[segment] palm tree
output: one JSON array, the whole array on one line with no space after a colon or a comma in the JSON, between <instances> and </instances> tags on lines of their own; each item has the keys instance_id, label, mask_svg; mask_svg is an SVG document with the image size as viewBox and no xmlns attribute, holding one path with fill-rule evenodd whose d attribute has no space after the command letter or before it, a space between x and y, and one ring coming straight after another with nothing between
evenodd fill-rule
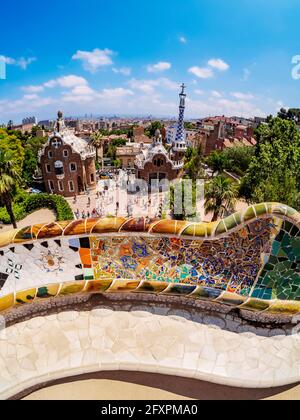
<instances>
[{"instance_id":1,"label":"palm tree","mask_svg":"<svg viewBox=\"0 0 300 420\"><path fill-rule=\"evenodd\" d=\"M216 151L214 151L209 157L207 160L207 162L208 166L212 169L213 173L213 177L216 173L221 173L225 170L228 165L229 164L228 159L224 154Z\"/></svg>"},{"instance_id":2,"label":"palm tree","mask_svg":"<svg viewBox=\"0 0 300 420\"><path fill-rule=\"evenodd\" d=\"M233 184L231 180L223 176L218 176L213 179L207 186L205 194L205 208L206 214L213 212L213 216L212 221L217 221L219 218L224 216L228 211L233 211L237 195L237 186Z\"/></svg>"},{"instance_id":3,"label":"palm tree","mask_svg":"<svg viewBox=\"0 0 300 420\"><path fill-rule=\"evenodd\" d=\"M103 167L103 136L100 131L99 131L92 134L90 144L95 148L96 152L96 162L99 163L99 149L101 149L101 155L102 169Z\"/></svg>"},{"instance_id":4,"label":"palm tree","mask_svg":"<svg viewBox=\"0 0 300 420\"><path fill-rule=\"evenodd\" d=\"M3 206L5 206L8 213L10 217L11 223L16 230L17 226L16 221L13 211L12 206L12 190L17 182L20 178L17 168L17 164L16 159L11 151L6 151L0 150L0 201Z\"/></svg>"}]
</instances>

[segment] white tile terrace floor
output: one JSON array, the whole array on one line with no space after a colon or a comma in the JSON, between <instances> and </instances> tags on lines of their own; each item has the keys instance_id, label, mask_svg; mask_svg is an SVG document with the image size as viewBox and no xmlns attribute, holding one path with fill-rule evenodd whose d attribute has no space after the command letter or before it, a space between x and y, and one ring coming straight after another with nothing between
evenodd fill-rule
<instances>
[{"instance_id":1,"label":"white tile terrace floor","mask_svg":"<svg viewBox=\"0 0 300 420\"><path fill-rule=\"evenodd\" d=\"M267 388L297 383L300 378L300 335L269 338L260 337L253 334L236 334L213 327L199 324L174 316L165 317L142 312L115 312L104 309L96 309L90 312L67 312L26 321L3 330L0 334L0 399L6 399L40 383L87 373L109 370L120 370L148 372L187 377L225 385L248 388Z\"/></svg>"}]
</instances>

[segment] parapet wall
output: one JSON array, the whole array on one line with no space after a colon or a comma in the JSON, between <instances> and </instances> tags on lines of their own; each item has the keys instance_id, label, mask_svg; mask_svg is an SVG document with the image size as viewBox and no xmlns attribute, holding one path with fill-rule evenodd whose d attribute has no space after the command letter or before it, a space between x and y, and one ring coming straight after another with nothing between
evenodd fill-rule
<instances>
[{"instance_id":1,"label":"parapet wall","mask_svg":"<svg viewBox=\"0 0 300 420\"><path fill-rule=\"evenodd\" d=\"M237 213L219 222L211 223L197 223L162 220L109 218L38 225L5 233L0 235L0 311L6 311L12 308L51 298L83 293L96 294L127 293L142 293L169 296L183 296L195 301L200 300L212 301L225 306L260 313L296 317L300 312L300 214L287 206L275 203L265 203L249 207L245 212Z\"/></svg>"},{"instance_id":2,"label":"parapet wall","mask_svg":"<svg viewBox=\"0 0 300 420\"><path fill-rule=\"evenodd\" d=\"M267 203L255 206L215 223L196 223L161 220L112 218L37 225L0 235L0 400L24 395L53 381L84 374L118 370L147 372L193 378L227 386L250 388L269 388L297 383L300 376L299 356L300 278L300 214L284 205Z\"/></svg>"}]
</instances>

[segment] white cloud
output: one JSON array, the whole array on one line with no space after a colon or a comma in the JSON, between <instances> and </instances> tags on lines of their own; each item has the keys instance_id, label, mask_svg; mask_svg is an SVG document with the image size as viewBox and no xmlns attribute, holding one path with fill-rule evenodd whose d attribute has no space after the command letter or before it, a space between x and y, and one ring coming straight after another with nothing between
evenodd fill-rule
<instances>
[{"instance_id":1,"label":"white cloud","mask_svg":"<svg viewBox=\"0 0 300 420\"><path fill-rule=\"evenodd\" d=\"M113 64L112 58L111 58L114 52L108 49L101 50L99 49L95 49L92 51L78 51L73 55L72 60L78 60L82 61L84 69L93 73L94 73L100 68L104 66L111 65Z\"/></svg>"},{"instance_id":2,"label":"white cloud","mask_svg":"<svg viewBox=\"0 0 300 420\"><path fill-rule=\"evenodd\" d=\"M221 98L222 96L222 95L219 91L213 90L211 93L211 95L215 98Z\"/></svg>"},{"instance_id":3,"label":"white cloud","mask_svg":"<svg viewBox=\"0 0 300 420\"><path fill-rule=\"evenodd\" d=\"M46 107L56 102L53 98L45 97L43 98L36 94L29 94L25 95L19 99L15 100L5 100L0 103L0 110L1 114L10 116L18 114L24 117L24 108L28 112L34 111L40 108Z\"/></svg>"},{"instance_id":4,"label":"white cloud","mask_svg":"<svg viewBox=\"0 0 300 420\"><path fill-rule=\"evenodd\" d=\"M36 94L27 94L23 96L23 99L28 100L32 100L37 99L40 97Z\"/></svg>"},{"instance_id":5,"label":"white cloud","mask_svg":"<svg viewBox=\"0 0 300 420\"><path fill-rule=\"evenodd\" d=\"M208 61L208 65L211 66L211 67L221 71L225 71L229 69L230 66L224 61L221 59L211 59Z\"/></svg>"},{"instance_id":6,"label":"white cloud","mask_svg":"<svg viewBox=\"0 0 300 420\"><path fill-rule=\"evenodd\" d=\"M69 76L64 76L57 79L50 80L42 85L47 88L53 88L59 86L59 87L70 88L78 86L84 86L88 85L88 83L86 79L80 76L72 75L67 75Z\"/></svg>"},{"instance_id":7,"label":"white cloud","mask_svg":"<svg viewBox=\"0 0 300 420\"><path fill-rule=\"evenodd\" d=\"M43 91L44 91L44 86L40 85L31 85L29 86L25 86L21 88L24 91L30 93L39 93Z\"/></svg>"},{"instance_id":8,"label":"white cloud","mask_svg":"<svg viewBox=\"0 0 300 420\"><path fill-rule=\"evenodd\" d=\"M29 65L37 60L37 58L36 57L32 57L26 58L22 57L18 59L13 59L15 58L8 57L1 55L0 57L0 61L3 62L8 65L13 65L19 67L24 70L26 70Z\"/></svg>"},{"instance_id":9,"label":"white cloud","mask_svg":"<svg viewBox=\"0 0 300 420\"><path fill-rule=\"evenodd\" d=\"M227 99L220 99L218 102L218 106L219 106L224 109L224 111L228 115L234 115L246 117L253 117L259 115L264 115L264 112L256 105L248 101L240 100L236 101L232 101Z\"/></svg>"},{"instance_id":10,"label":"white cloud","mask_svg":"<svg viewBox=\"0 0 300 420\"><path fill-rule=\"evenodd\" d=\"M104 89L101 91L99 96L104 99L109 100L116 100L130 96L134 95L134 94L131 90L118 87L120 88Z\"/></svg>"},{"instance_id":11,"label":"white cloud","mask_svg":"<svg viewBox=\"0 0 300 420\"><path fill-rule=\"evenodd\" d=\"M193 100L188 98L187 102L187 106L188 114L194 116L203 117L211 115L217 115L238 116L245 117L264 116L265 114L259 107L252 103L248 101L238 101L221 98L209 101L205 100Z\"/></svg>"},{"instance_id":12,"label":"white cloud","mask_svg":"<svg viewBox=\"0 0 300 420\"><path fill-rule=\"evenodd\" d=\"M168 70L172 67L171 63L167 62L159 62L153 65L148 65L147 67L147 71L150 73L155 73L164 71Z\"/></svg>"},{"instance_id":13,"label":"white cloud","mask_svg":"<svg viewBox=\"0 0 300 420\"><path fill-rule=\"evenodd\" d=\"M139 90L146 94L152 94L155 90L156 87L161 88L169 90L178 90L179 86L180 85L167 78L158 78L160 79L148 80L141 80L133 79L129 81L129 85L132 89Z\"/></svg>"},{"instance_id":14,"label":"white cloud","mask_svg":"<svg viewBox=\"0 0 300 420\"><path fill-rule=\"evenodd\" d=\"M101 100L118 102L127 97L127 98L135 94L131 90L120 87L114 88L105 88L99 92L94 90L88 86L77 86L69 92L64 92L62 99L65 102L71 102L79 104L82 103L94 102L95 103L101 99Z\"/></svg>"},{"instance_id":15,"label":"white cloud","mask_svg":"<svg viewBox=\"0 0 300 420\"><path fill-rule=\"evenodd\" d=\"M90 87L87 85L78 85L73 88L71 92L75 95L92 95L94 92L94 90Z\"/></svg>"},{"instance_id":16,"label":"white cloud","mask_svg":"<svg viewBox=\"0 0 300 420\"><path fill-rule=\"evenodd\" d=\"M23 86L21 89L25 92L29 94L34 94L43 92L46 88L51 89L56 87L67 88L80 88L86 87L84 88L89 89L87 80L84 78L79 76L73 75L69 75L58 78L50 80L41 85L35 85Z\"/></svg>"},{"instance_id":17,"label":"white cloud","mask_svg":"<svg viewBox=\"0 0 300 420\"><path fill-rule=\"evenodd\" d=\"M232 96L237 99L242 100L250 100L254 98L254 96L250 93L234 92L230 94L232 95Z\"/></svg>"},{"instance_id":18,"label":"white cloud","mask_svg":"<svg viewBox=\"0 0 300 420\"><path fill-rule=\"evenodd\" d=\"M198 95L203 95L204 93L204 91L199 89L197 89L193 92Z\"/></svg>"},{"instance_id":19,"label":"white cloud","mask_svg":"<svg viewBox=\"0 0 300 420\"><path fill-rule=\"evenodd\" d=\"M204 79L213 77L213 71L209 68L201 68L197 66L192 66L194 67L189 68L188 72L198 77Z\"/></svg>"},{"instance_id":20,"label":"white cloud","mask_svg":"<svg viewBox=\"0 0 300 420\"><path fill-rule=\"evenodd\" d=\"M179 40L182 44L186 44L187 42L187 38L183 36L181 36L180 38L179 36Z\"/></svg>"},{"instance_id":21,"label":"white cloud","mask_svg":"<svg viewBox=\"0 0 300 420\"><path fill-rule=\"evenodd\" d=\"M129 76L131 75L132 69L128 67L123 67L119 68L113 68L112 71L116 74L121 74L125 76Z\"/></svg>"}]
</instances>

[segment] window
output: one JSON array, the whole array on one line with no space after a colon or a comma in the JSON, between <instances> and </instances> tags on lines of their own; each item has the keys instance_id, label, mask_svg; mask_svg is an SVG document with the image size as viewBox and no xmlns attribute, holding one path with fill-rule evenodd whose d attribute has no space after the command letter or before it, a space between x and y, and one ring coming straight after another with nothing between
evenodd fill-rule
<instances>
[{"instance_id":1,"label":"window","mask_svg":"<svg viewBox=\"0 0 300 420\"><path fill-rule=\"evenodd\" d=\"M51 165L50 164L46 164L46 172L49 173L51 172Z\"/></svg>"},{"instance_id":2,"label":"window","mask_svg":"<svg viewBox=\"0 0 300 420\"><path fill-rule=\"evenodd\" d=\"M59 191L62 191L60 192L64 191L64 187L62 181L58 181L58 187Z\"/></svg>"},{"instance_id":3,"label":"window","mask_svg":"<svg viewBox=\"0 0 300 420\"><path fill-rule=\"evenodd\" d=\"M54 186L53 181L49 180L48 183L50 191L53 192L54 190Z\"/></svg>"},{"instance_id":4,"label":"window","mask_svg":"<svg viewBox=\"0 0 300 420\"><path fill-rule=\"evenodd\" d=\"M69 165L70 169L71 172L76 172L77 171L77 167L76 163L70 163L70 167Z\"/></svg>"},{"instance_id":5,"label":"window","mask_svg":"<svg viewBox=\"0 0 300 420\"><path fill-rule=\"evenodd\" d=\"M55 174L58 175L64 175L64 169L63 162L59 161L56 161L55 164Z\"/></svg>"},{"instance_id":6,"label":"window","mask_svg":"<svg viewBox=\"0 0 300 420\"><path fill-rule=\"evenodd\" d=\"M49 151L48 154L48 158L51 158L49 159L53 158L53 154L52 151Z\"/></svg>"},{"instance_id":7,"label":"window","mask_svg":"<svg viewBox=\"0 0 300 420\"><path fill-rule=\"evenodd\" d=\"M69 151L68 150L64 150L63 153L63 155L66 159L69 155Z\"/></svg>"},{"instance_id":8,"label":"window","mask_svg":"<svg viewBox=\"0 0 300 420\"><path fill-rule=\"evenodd\" d=\"M57 139L56 138L53 142L52 140L52 146L56 149L58 149L62 144L61 140Z\"/></svg>"},{"instance_id":9,"label":"window","mask_svg":"<svg viewBox=\"0 0 300 420\"><path fill-rule=\"evenodd\" d=\"M94 174L91 174L90 177L91 183L94 183L95 179Z\"/></svg>"},{"instance_id":10,"label":"window","mask_svg":"<svg viewBox=\"0 0 300 420\"><path fill-rule=\"evenodd\" d=\"M160 167L164 165L164 160L162 159L155 159L154 161L154 165L158 167Z\"/></svg>"},{"instance_id":11,"label":"window","mask_svg":"<svg viewBox=\"0 0 300 420\"><path fill-rule=\"evenodd\" d=\"M73 181L69 181L69 190L70 192L74 192L74 185Z\"/></svg>"}]
</instances>

